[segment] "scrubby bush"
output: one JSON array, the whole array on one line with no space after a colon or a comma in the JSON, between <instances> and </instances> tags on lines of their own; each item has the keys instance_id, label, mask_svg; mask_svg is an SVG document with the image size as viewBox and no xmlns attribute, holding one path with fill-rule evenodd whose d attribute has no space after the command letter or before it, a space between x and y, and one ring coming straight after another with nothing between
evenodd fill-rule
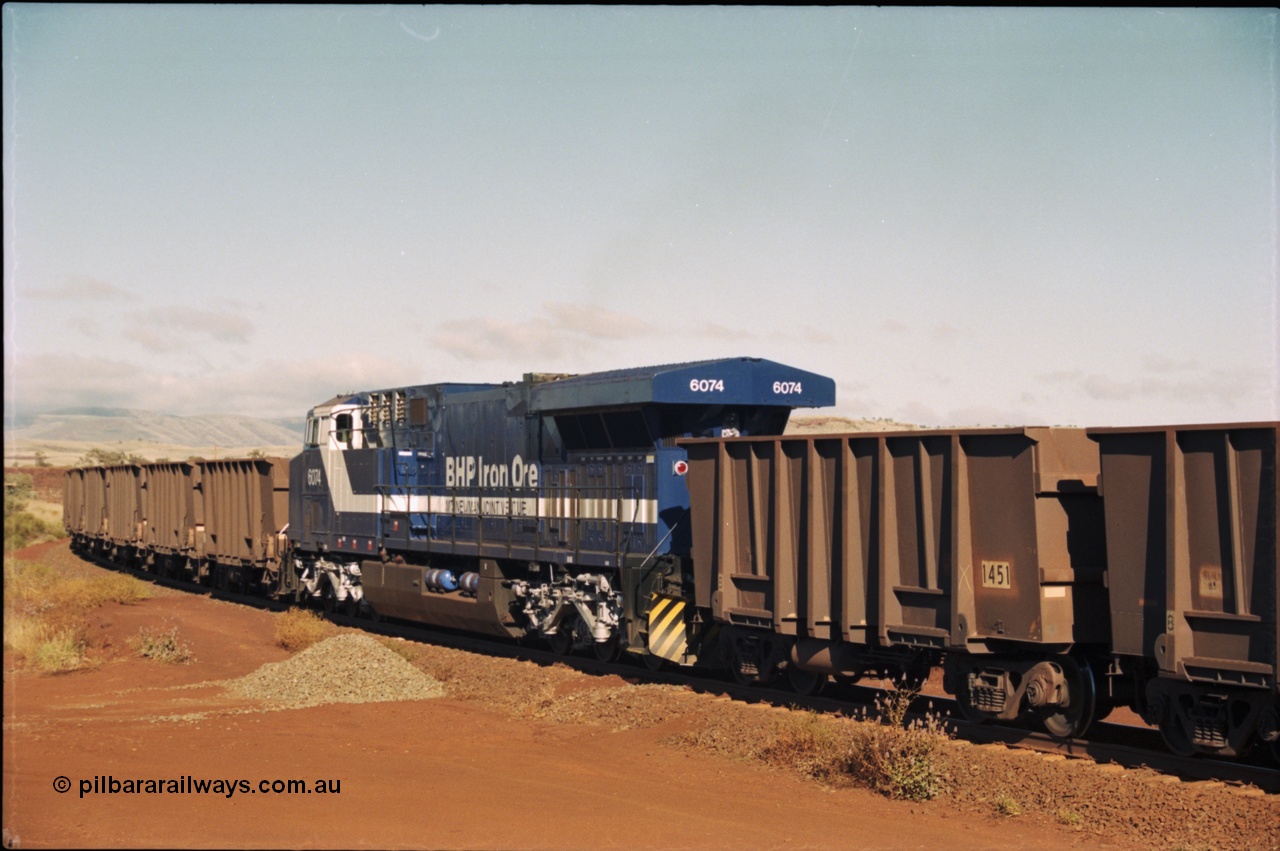
<instances>
[{"instance_id":1,"label":"scrubby bush","mask_svg":"<svg viewBox=\"0 0 1280 851\"><path fill-rule=\"evenodd\" d=\"M166 631L145 627L141 629L135 643L139 657L172 664L185 664L193 660L189 646L178 638L177 626L175 626Z\"/></svg>"},{"instance_id":2,"label":"scrubby bush","mask_svg":"<svg viewBox=\"0 0 1280 851\"><path fill-rule=\"evenodd\" d=\"M4 478L6 509L7 514L10 504L18 505L19 510L24 507L26 502L34 498L33 477L29 474L10 472L5 472Z\"/></svg>"},{"instance_id":3,"label":"scrubby bush","mask_svg":"<svg viewBox=\"0 0 1280 851\"><path fill-rule=\"evenodd\" d=\"M5 473L4 535L4 550L8 552L47 540L56 540L66 535L60 523L44 520L27 511L29 503L34 497L32 477L28 474Z\"/></svg>"},{"instance_id":4,"label":"scrubby bush","mask_svg":"<svg viewBox=\"0 0 1280 851\"><path fill-rule=\"evenodd\" d=\"M922 719L907 720L907 713L912 701L919 694L910 688L889 692L877 700L882 723L878 725L863 725L858 728L850 762L850 771L870 786L892 797L910 800L928 800L941 793L946 770L942 747L949 737L939 717L931 712Z\"/></svg>"},{"instance_id":5,"label":"scrubby bush","mask_svg":"<svg viewBox=\"0 0 1280 851\"><path fill-rule=\"evenodd\" d=\"M95 466L106 466L126 464L142 464L147 463L147 459L140 455L122 450L111 450L95 447L89 450L75 462L74 466L78 467Z\"/></svg>"},{"instance_id":6,"label":"scrubby bush","mask_svg":"<svg viewBox=\"0 0 1280 851\"><path fill-rule=\"evenodd\" d=\"M23 511L11 513L6 511L4 525L4 551L8 552L26 547L33 544L65 537L65 531L60 524L47 522Z\"/></svg>"},{"instance_id":7,"label":"scrubby bush","mask_svg":"<svg viewBox=\"0 0 1280 851\"><path fill-rule=\"evenodd\" d=\"M277 643L286 650L295 651L302 650L334 634L336 628L317 614L309 610L294 607L276 617L274 632Z\"/></svg>"}]
</instances>

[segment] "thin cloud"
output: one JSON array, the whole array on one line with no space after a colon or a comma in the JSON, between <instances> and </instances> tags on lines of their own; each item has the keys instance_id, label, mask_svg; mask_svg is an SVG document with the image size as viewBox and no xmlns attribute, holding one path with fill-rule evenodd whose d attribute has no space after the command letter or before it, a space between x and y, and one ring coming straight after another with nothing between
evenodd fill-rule
<instances>
[{"instance_id":1,"label":"thin cloud","mask_svg":"<svg viewBox=\"0 0 1280 851\"><path fill-rule=\"evenodd\" d=\"M21 357L6 359L5 378L5 413L15 412L15 406L20 405L22 413L73 407L97 406L108 407L136 407L147 384L143 370L135 364L114 360L68 354L49 354L36 357Z\"/></svg>"},{"instance_id":2,"label":"thin cloud","mask_svg":"<svg viewBox=\"0 0 1280 851\"><path fill-rule=\"evenodd\" d=\"M587 304L548 302L541 305L541 314L517 321L480 317L438 323L432 336L434 344L445 352L466 361L496 361L506 359L518 352L522 358L545 362L572 357L574 361L587 362L609 348L614 341L639 339L656 335L660 331L649 322L627 314Z\"/></svg>"},{"instance_id":3,"label":"thin cloud","mask_svg":"<svg viewBox=\"0 0 1280 851\"><path fill-rule=\"evenodd\" d=\"M1186 372L1201 369L1202 365L1194 359L1176 359L1160 354L1146 355L1142 360L1142 366L1145 371L1159 373Z\"/></svg>"},{"instance_id":4,"label":"thin cloud","mask_svg":"<svg viewBox=\"0 0 1280 851\"><path fill-rule=\"evenodd\" d=\"M191 346L191 337L203 337L222 343L244 344L249 342L255 329L253 323L241 313L232 311L193 309L169 306L132 314L123 335L152 352L165 353L183 350Z\"/></svg>"},{"instance_id":5,"label":"thin cloud","mask_svg":"<svg viewBox=\"0 0 1280 851\"><path fill-rule=\"evenodd\" d=\"M552 302L546 302L541 307L555 323L555 330L565 333L579 333L590 337L603 339L634 338L653 334L656 330L652 324L630 315L590 305L571 304Z\"/></svg>"},{"instance_id":6,"label":"thin cloud","mask_svg":"<svg viewBox=\"0 0 1280 851\"><path fill-rule=\"evenodd\" d=\"M930 335L933 340L937 342L950 342L958 338L962 335L962 331L958 328L948 324L935 325L931 330Z\"/></svg>"},{"instance_id":7,"label":"thin cloud","mask_svg":"<svg viewBox=\"0 0 1280 851\"><path fill-rule=\"evenodd\" d=\"M27 299L71 302L90 301L137 301L139 297L135 293L104 281L87 276L73 276L60 286L44 289L26 290L21 293Z\"/></svg>"}]
</instances>

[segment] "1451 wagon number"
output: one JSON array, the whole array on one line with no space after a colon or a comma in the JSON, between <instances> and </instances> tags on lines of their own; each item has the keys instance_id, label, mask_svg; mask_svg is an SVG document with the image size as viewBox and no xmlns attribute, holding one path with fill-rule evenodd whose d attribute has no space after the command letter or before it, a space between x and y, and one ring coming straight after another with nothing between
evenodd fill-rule
<instances>
[{"instance_id":1,"label":"1451 wagon number","mask_svg":"<svg viewBox=\"0 0 1280 851\"><path fill-rule=\"evenodd\" d=\"M982 586L986 588L1011 589L1011 567L1009 562L982 560L981 565L981 576Z\"/></svg>"}]
</instances>

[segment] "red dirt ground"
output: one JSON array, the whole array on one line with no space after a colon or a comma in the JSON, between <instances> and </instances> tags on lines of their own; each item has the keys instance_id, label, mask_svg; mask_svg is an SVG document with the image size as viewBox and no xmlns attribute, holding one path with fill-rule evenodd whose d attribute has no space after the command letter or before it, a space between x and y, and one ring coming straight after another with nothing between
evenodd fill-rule
<instances>
[{"instance_id":1,"label":"red dirt ground","mask_svg":"<svg viewBox=\"0 0 1280 851\"><path fill-rule=\"evenodd\" d=\"M1107 820L1071 827L1037 811L1012 819L964 798L907 804L859 788L828 789L791 773L669 743L672 737L720 712L777 714L697 694L679 698L697 710L629 729L571 721L546 708L585 691L633 688L617 677L601 678L509 660L452 656L447 697L419 702L343 704L280 710L228 695L218 683L290 656L273 642L273 614L187 594L167 593L140 604L103 606L94 615L99 664L87 671L55 676L31 674L5 653L3 828L10 847L481 848L507 849L712 848L1018 848L1275 847L1280 840L1280 802L1182 783L1187 811L1239 807L1238 828L1216 826L1191 835L1175 820L1162 832L1153 813L1134 814L1148 829L1138 832ZM81 784L103 774L119 780L177 778L330 781L341 785L337 794L80 794ZM141 628L174 625L195 658L183 666L131 657L130 640ZM505 683L506 690L539 689L550 696L538 716L512 711L498 695L485 698L481 681ZM999 759L1062 773L1068 788L1086 795L1104 774L1096 768L1057 768L1035 756L1012 758ZM84 571L64 542L20 554ZM1166 778L1134 778L1133 787L1165 794ZM1018 768L1001 769L1006 788L1019 788ZM986 748L966 748L975 773ZM54 791L57 777L70 779L70 792Z\"/></svg>"}]
</instances>

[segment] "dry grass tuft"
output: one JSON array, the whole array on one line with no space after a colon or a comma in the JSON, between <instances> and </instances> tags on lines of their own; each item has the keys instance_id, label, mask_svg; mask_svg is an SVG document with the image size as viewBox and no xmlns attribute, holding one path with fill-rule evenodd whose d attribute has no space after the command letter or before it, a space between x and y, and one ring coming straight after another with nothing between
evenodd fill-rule
<instances>
[{"instance_id":1,"label":"dry grass tuft","mask_svg":"<svg viewBox=\"0 0 1280 851\"><path fill-rule=\"evenodd\" d=\"M134 578L118 574L106 574L92 579L63 577L44 563L6 559L4 567L4 645L34 668L47 673L61 673L86 667L91 664L87 653L89 632L88 612L107 603L132 604L152 597L152 587Z\"/></svg>"},{"instance_id":2,"label":"dry grass tuft","mask_svg":"<svg viewBox=\"0 0 1280 851\"><path fill-rule=\"evenodd\" d=\"M274 632L277 643L285 649L294 652L305 649L335 634L336 628L317 614L309 610L294 607L276 617Z\"/></svg>"},{"instance_id":3,"label":"dry grass tuft","mask_svg":"<svg viewBox=\"0 0 1280 851\"><path fill-rule=\"evenodd\" d=\"M828 785L837 786L849 785L851 778L850 768L852 751L857 738L852 725L835 721L811 711L795 711L777 722L774 739L761 749L761 758L771 765L789 767L807 777Z\"/></svg>"}]
</instances>

